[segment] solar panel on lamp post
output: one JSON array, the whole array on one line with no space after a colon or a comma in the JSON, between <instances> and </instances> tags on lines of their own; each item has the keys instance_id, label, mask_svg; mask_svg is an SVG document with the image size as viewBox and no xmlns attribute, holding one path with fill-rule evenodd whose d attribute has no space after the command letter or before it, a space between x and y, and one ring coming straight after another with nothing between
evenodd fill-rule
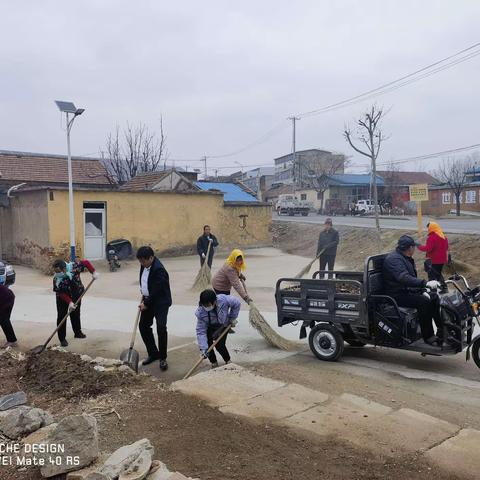
<instances>
[{"instance_id":1,"label":"solar panel on lamp post","mask_svg":"<svg viewBox=\"0 0 480 480\"><path fill-rule=\"evenodd\" d=\"M73 189L73 180L70 141L70 132L75 118L83 113L86 109L77 109L72 102L58 101L54 101L61 112L66 114L67 134L67 158L68 174L69 196L69 214L70 236L70 257L72 262L75 261L76 256L75 249L75 225L74 212ZM73 115L71 119L69 115Z\"/></svg>"}]
</instances>

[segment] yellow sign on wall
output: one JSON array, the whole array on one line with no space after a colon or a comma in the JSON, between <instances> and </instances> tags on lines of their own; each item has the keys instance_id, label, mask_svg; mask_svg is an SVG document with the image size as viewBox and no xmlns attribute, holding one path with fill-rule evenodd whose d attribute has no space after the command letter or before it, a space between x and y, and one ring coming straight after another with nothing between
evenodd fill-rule
<instances>
[{"instance_id":1,"label":"yellow sign on wall","mask_svg":"<svg viewBox=\"0 0 480 480\"><path fill-rule=\"evenodd\" d=\"M428 201L429 197L428 196L428 185L426 184L415 184L409 186L409 189L410 201L414 201L419 202L424 201Z\"/></svg>"}]
</instances>

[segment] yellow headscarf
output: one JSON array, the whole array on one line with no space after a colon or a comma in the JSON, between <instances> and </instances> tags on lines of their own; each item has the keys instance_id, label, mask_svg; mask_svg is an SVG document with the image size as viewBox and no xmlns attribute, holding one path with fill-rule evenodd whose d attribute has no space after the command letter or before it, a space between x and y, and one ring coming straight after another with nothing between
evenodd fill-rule
<instances>
[{"instance_id":1,"label":"yellow headscarf","mask_svg":"<svg viewBox=\"0 0 480 480\"><path fill-rule=\"evenodd\" d=\"M435 222L430 222L428 226L428 234L435 233L440 237L440 238L445 239L445 235L441 227Z\"/></svg>"},{"instance_id":2,"label":"yellow headscarf","mask_svg":"<svg viewBox=\"0 0 480 480\"><path fill-rule=\"evenodd\" d=\"M229 256L226 261L227 262L225 263L234 268L240 273L241 271L246 269L246 266L245 257L242 251L238 249L234 249ZM239 255L243 258L243 262L241 266L240 267L236 264L236 260Z\"/></svg>"}]
</instances>

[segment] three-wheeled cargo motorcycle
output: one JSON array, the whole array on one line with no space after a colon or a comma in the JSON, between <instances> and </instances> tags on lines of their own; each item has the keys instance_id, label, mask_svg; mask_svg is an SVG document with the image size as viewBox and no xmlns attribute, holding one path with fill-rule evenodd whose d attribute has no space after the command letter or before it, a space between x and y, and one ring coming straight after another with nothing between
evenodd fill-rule
<instances>
[{"instance_id":1,"label":"three-wheeled cargo motorcycle","mask_svg":"<svg viewBox=\"0 0 480 480\"><path fill-rule=\"evenodd\" d=\"M438 302L444 326L444 337L447 341L444 346L429 345L423 341L416 309L399 307L393 298L384 294L382 267L386 254L367 257L363 272L336 271L332 272L316 271L311 279L282 278L277 281L275 293L279 326L299 322L300 326L300 338L305 338L309 327L309 346L317 358L327 361L336 361L342 356L345 342L353 346L375 345L416 352L426 355L455 355L465 351L467 361L471 356L480 369L480 335L474 336L474 322L480 327L480 285L471 289L464 276L456 274L445 281L447 288L438 292L429 292L430 295L438 295ZM333 274L334 278L323 278L327 273Z\"/></svg>"}]
</instances>

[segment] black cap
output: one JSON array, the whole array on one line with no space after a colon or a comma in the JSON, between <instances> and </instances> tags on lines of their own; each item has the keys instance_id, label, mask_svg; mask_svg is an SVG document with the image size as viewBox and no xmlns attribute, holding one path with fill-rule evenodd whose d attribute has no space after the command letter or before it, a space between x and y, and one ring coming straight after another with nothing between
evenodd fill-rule
<instances>
[{"instance_id":1,"label":"black cap","mask_svg":"<svg viewBox=\"0 0 480 480\"><path fill-rule=\"evenodd\" d=\"M325 222L324 223L324 224L328 224L332 225L332 219L330 218L326 218Z\"/></svg>"},{"instance_id":2,"label":"black cap","mask_svg":"<svg viewBox=\"0 0 480 480\"><path fill-rule=\"evenodd\" d=\"M413 246L415 246L415 241L411 236L407 235L402 235L398 240L397 248L402 251L404 251Z\"/></svg>"}]
</instances>

